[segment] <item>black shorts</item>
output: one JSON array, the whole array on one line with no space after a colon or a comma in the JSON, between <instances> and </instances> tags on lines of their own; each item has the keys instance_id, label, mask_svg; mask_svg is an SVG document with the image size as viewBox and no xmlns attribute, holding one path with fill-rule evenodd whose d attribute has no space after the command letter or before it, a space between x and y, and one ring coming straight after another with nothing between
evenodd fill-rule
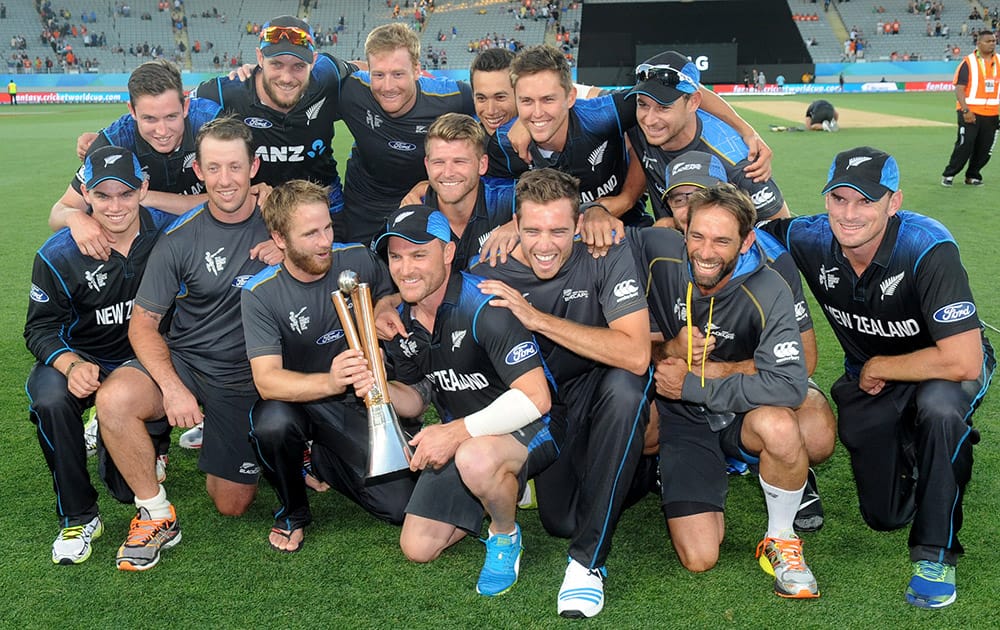
<instances>
[{"instance_id":1,"label":"black shorts","mask_svg":"<svg viewBox=\"0 0 1000 630\"><path fill-rule=\"evenodd\" d=\"M480 535L484 513L483 505L464 485L453 459L440 469L427 468L422 471L406 508L406 513L453 525L473 535ZM558 449L545 420L540 419L509 435L528 448L528 457L518 476L520 493L528 479L538 474L552 463L558 457Z\"/></svg>"},{"instance_id":2,"label":"black shorts","mask_svg":"<svg viewBox=\"0 0 1000 630\"><path fill-rule=\"evenodd\" d=\"M182 382L192 393L201 405L204 413L204 436L198 464L200 471L237 483L255 485L260 471L256 456L249 441L250 421L250 410L259 398L252 381L243 383L222 385L218 381L194 368L176 355L171 355L173 366ZM148 375L148 371L135 359L122 365L140 370Z\"/></svg>"},{"instance_id":3,"label":"black shorts","mask_svg":"<svg viewBox=\"0 0 1000 630\"><path fill-rule=\"evenodd\" d=\"M756 455L748 451L740 439L745 414L736 414L731 423L718 432L713 432L708 423L695 418L683 404L658 398L656 402L660 418L660 456L661 498L664 514L668 519L707 512L723 512L728 489L727 456L755 465L759 461Z\"/></svg>"}]
</instances>

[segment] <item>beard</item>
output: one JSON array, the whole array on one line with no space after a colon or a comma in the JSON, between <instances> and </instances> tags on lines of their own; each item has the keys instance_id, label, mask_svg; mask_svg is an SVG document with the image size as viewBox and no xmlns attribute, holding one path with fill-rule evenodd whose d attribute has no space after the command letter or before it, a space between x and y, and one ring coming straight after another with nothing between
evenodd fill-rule
<instances>
[{"instance_id":1,"label":"beard","mask_svg":"<svg viewBox=\"0 0 1000 630\"><path fill-rule=\"evenodd\" d=\"M331 267L332 262L332 258L328 256L322 259L318 259L313 255L300 250L289 247L285 253L286 257L293 265L310 275L322 275L328 272Z\"/></svg>"},{"instance_id":2,"label":"beard","mask_svg":"<svg viewBox=\"0 0 1000 630\"><path fill-rule=\"evenodd\" d=\"M738 260L738 256L730 260L723 260L719 270L710 275L703 275L698 273L695 265L692 265L692 274L696 285L703 289L713 289L727 276L734 270ZM701 259L692 258L693 263ZM703 260L701 262L708 262Z\"/></svg>"},{"instance_id":3,"label":"beard","mask_svg":"<svg viewBox=\"0 0 1000 630\"><path fill-rule=\"evenodd\" d=\"M290 100L285 96L284 92L280 91L274 87L273 83L265 78L262 83L265 92L271 101L280 107L289 109L295 106L303 97L308 86L304 84L300 86L300 90Z\"/></svg>"}]
</instances>

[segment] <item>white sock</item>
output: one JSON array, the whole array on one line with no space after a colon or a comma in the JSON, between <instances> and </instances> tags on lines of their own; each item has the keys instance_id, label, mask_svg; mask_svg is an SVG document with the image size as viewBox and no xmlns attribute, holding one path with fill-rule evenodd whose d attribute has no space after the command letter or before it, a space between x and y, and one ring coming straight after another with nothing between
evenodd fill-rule
<instances>
[{"instance_id":1,"label":"white sock","mask_svg":"<svg viewBox=\"0 0 1000 630\"><path fill-rule=\"evenodd\" d=\"M145 507L152 519L162 519L171 517L171 512L170 510L171 504L167 499L165 490L162 485L158 485L159 491L155 496L149 499L143 499L135 498L135 504L137 509Z\"/></svg>"},{"instance_id":2,"label":"white sock","mask_svg":"<svg viewBox=\"0 0 1000 630\"><path fill-rule=\"evenodd\" d=\"M515 524L515 528L510 532L506 534L511 537L512 543L516 544L518 541L518 536L517 534L518 530ZM491 525L488 529L488 538L498 534L498 532L494 532Z\"/></svg>"},{"instance_id":3,"label":"white sock","mask_svg":"<svg viewBox=\"0 0 1000 630\"><path fill-rule=\"evenodd\" d=\"M766 537L786 539L794 536L793 521L799 507L804 489L806 484L797 490L786 490L772 486L759 476L759 482L764 491L768 517L768 526Z\"/></svg>"}]
</instances>

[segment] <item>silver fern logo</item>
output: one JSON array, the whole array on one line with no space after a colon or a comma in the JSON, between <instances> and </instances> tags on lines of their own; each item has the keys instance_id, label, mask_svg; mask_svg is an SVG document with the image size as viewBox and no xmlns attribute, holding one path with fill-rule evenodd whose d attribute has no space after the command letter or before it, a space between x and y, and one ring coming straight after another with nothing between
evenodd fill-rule
<instances>
[{"instance_id":1,"label":"silver fern logo","mask_svg":"<svg viewBox=\"0 0 1000 630\"><path fill-rule=\"evenodd\" d=\"M905 276L905 272L902 272L883 281L879 285L882 293L881 298L883 300L888 296L893 296L897 288Z\"/></svg>"},{"instance_id":2,"label":"silver fern logo","mask_svg":"<svg viewBox=\"0 0 1000 630\"><path fill-rule=\"evenodd\" d=\"M318 117L320 111L325 103L326 97L325 97L308 108L306 109L307 126L314 120Z\"/></svg>"},{"instance_id":3,"label":"silver fern logo","mask_svg":"<svg viewBox=\"0 0 1000 630\"><path fill-rule=\"evenodd\" d=\"M596 166L602 163L605 151L607 150L608 141L606 140L588 155L588 161L592 167L592 171L596 170Z\"/></svg>"}]
</instances>

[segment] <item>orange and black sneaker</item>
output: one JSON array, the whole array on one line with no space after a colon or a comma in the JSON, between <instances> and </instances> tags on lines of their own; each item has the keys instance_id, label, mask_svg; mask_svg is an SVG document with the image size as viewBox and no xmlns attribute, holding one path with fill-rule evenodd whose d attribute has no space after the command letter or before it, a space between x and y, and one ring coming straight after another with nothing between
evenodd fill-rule
<instances>
[{"instance_id":1,"label":"orange and black sneaker","mask_svg":"<svg viewBox=\"0 0 1000 630\"><path fill-rule=\"evenodd\" d=\"M131 520L128 538L119 548L116 559L118 569L130 571L143 571L151 568L158 563L161 550L174 546L181 541L181 531L173 505L170 505L170 518L152 519L145 508L140 508L136 516Z\"/></svg>"},{"instance_id":2,"label":"orange and black sneaker","mask_svg":"<svg viewBox=\"0 0 1000 630\"><path fill-rule=\"evenodd\" d=\"M820 597L816 580L812 572L805 562L802 553L802 541L793 535L790 539L766 538L758 544L756 552L761 568L767 573L775 577L774 592L781 597L799 599Z\"/></svg>"}]
</instances>

